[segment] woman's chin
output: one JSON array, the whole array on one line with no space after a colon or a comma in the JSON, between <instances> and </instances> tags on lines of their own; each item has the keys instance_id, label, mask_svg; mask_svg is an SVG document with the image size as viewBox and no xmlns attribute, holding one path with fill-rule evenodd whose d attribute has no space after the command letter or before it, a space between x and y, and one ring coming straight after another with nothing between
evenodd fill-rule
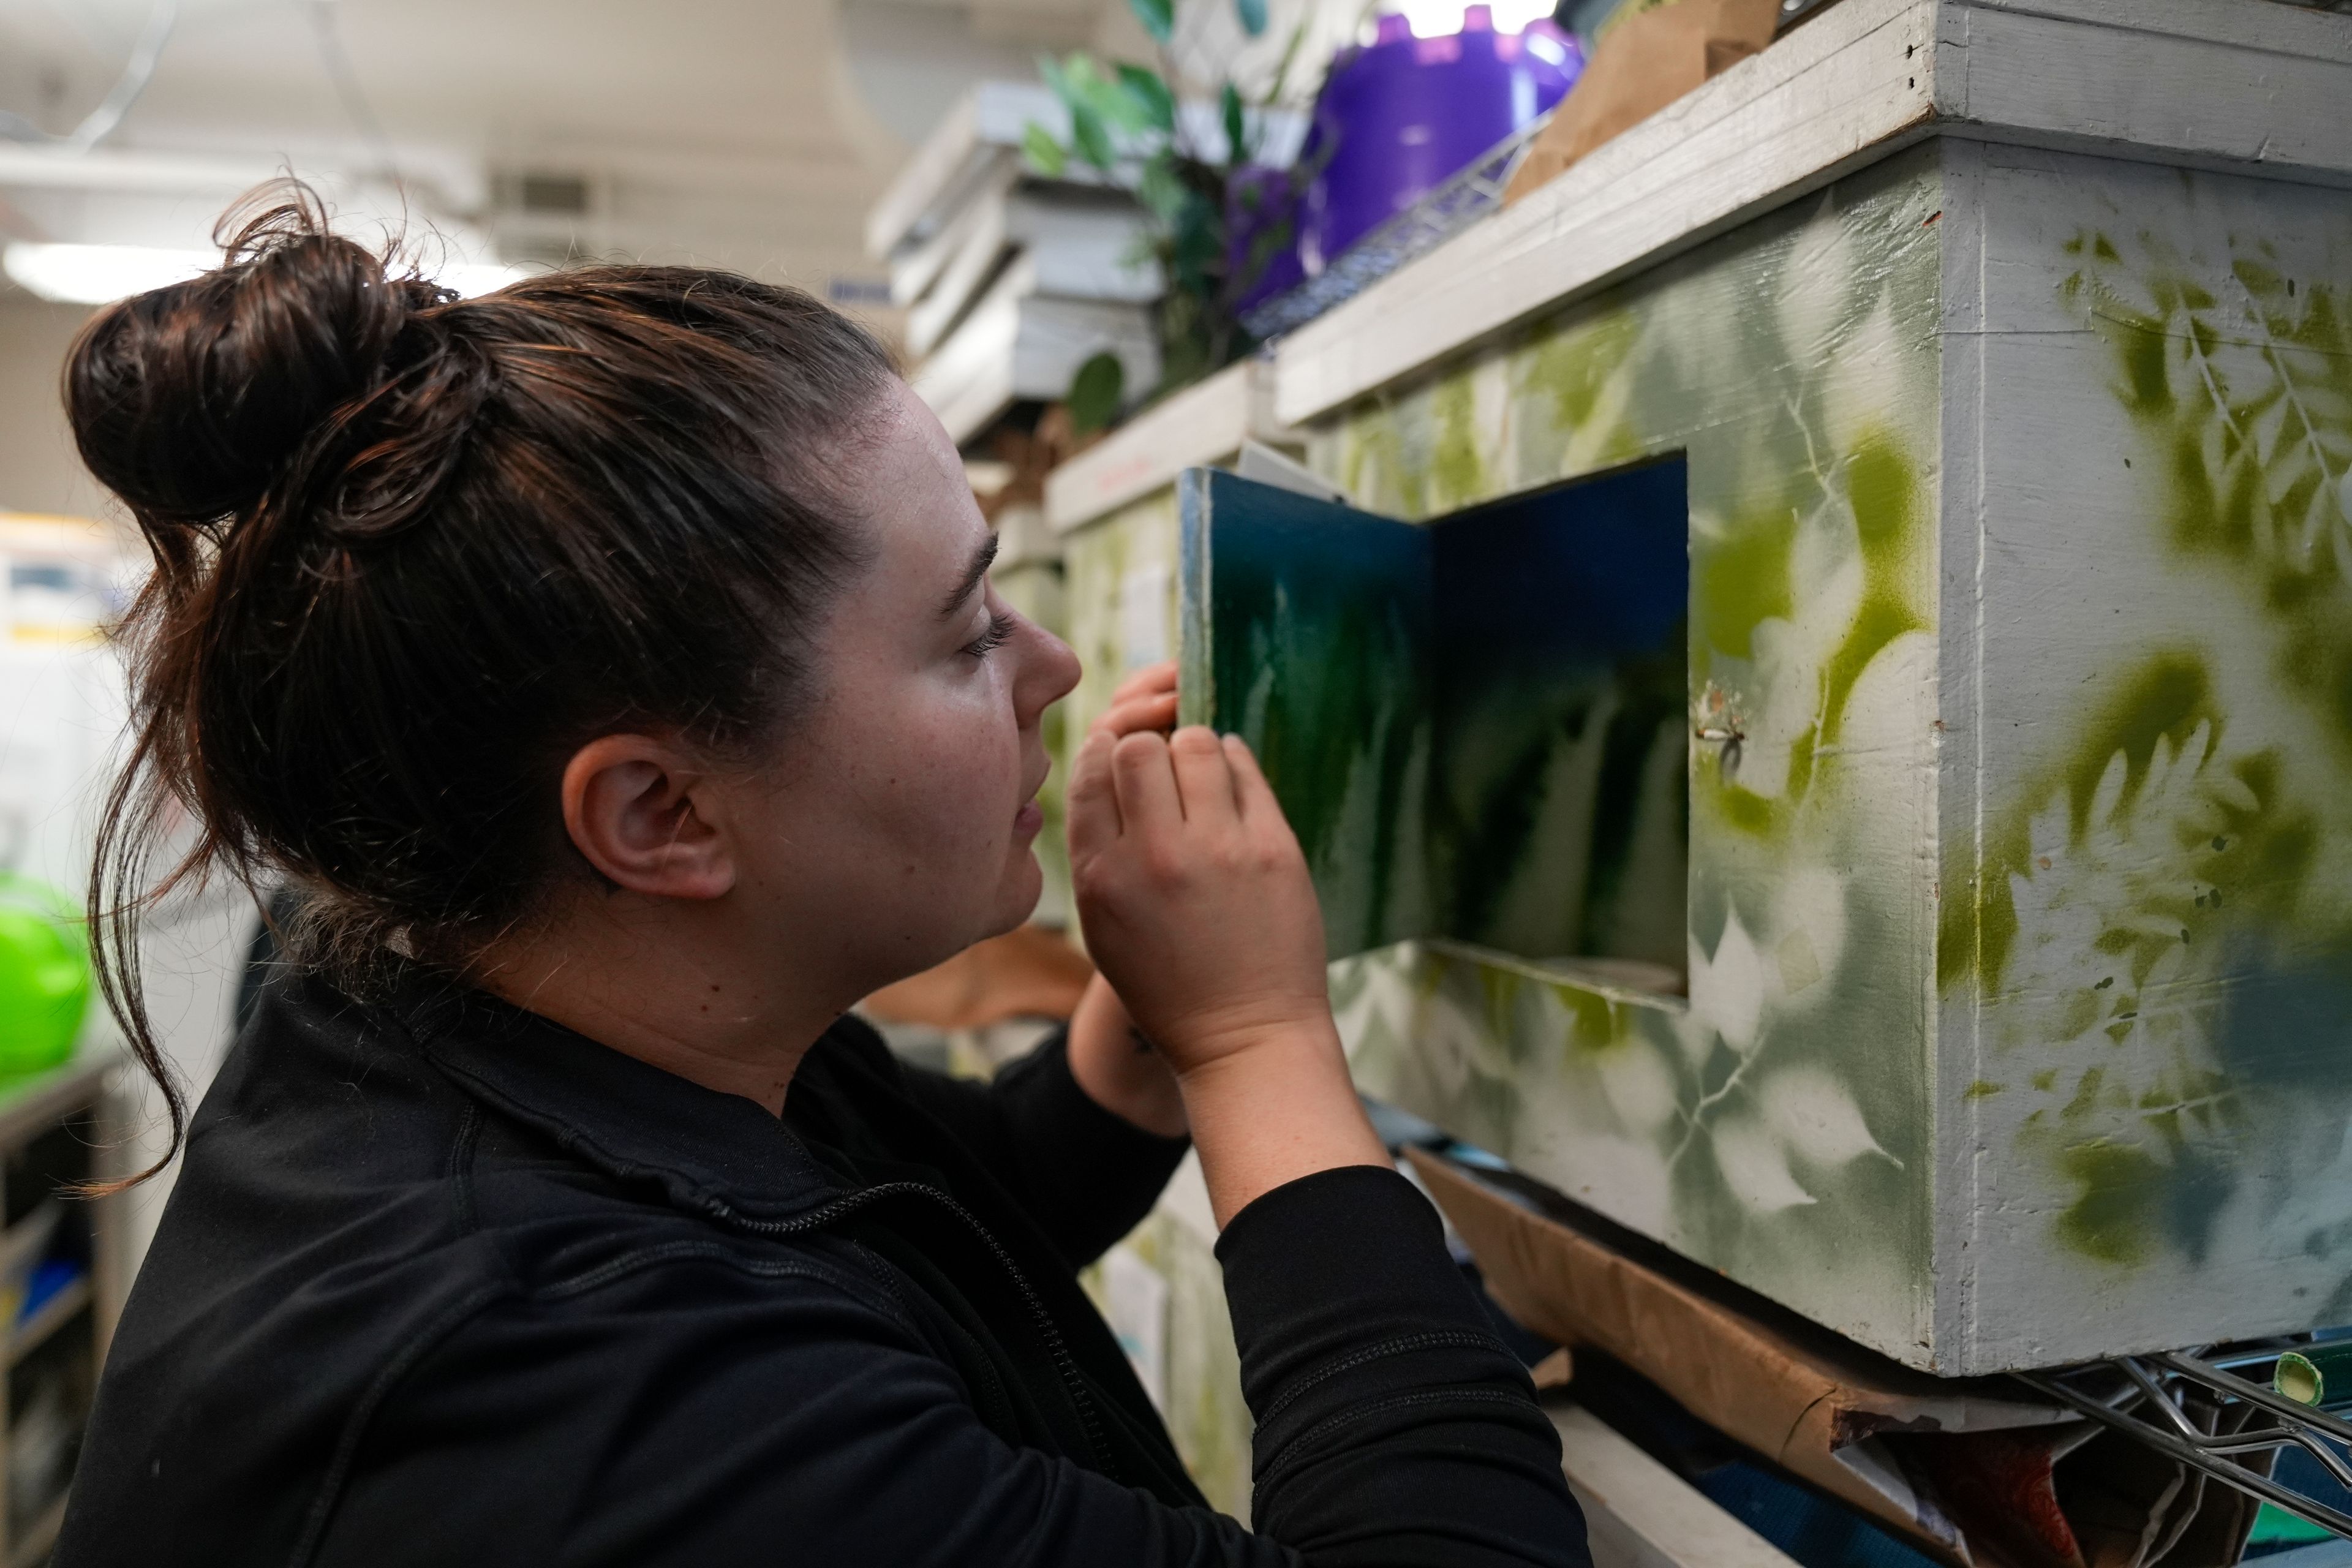
<instances>
[{"instance_id":1,"label":"woman's chin","mask_svg":"<svg viewBox=\"0 0 2352 1568\"><path fill-rule=\"evenodd\" d=\"M1014 848L996 907L996 916L987 935L1001 935L1024 923L1034 910L1043 893L1043 871L1032 847L1022 843Z\"/></svg>"}]
</instances>

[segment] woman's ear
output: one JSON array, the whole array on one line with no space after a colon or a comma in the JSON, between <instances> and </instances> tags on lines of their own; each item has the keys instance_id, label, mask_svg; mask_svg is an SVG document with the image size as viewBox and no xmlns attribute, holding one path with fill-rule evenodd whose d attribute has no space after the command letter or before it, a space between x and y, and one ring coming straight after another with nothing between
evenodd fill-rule
<instances>
[{"instance_id":1,"label":"woman's ear","mask_svg":"<svg viewBox=\"0 0 2352 1568\"><path fill-rule=\"evenodd\" d=\"M576 847L605 879L634 892L657 897L704 900L719 898L733 888L738 874L730 842L713 807L718 795L709 772L695 765L674 746L643 735L614 734L592 740L571 757L562 779L562 800L566 830Z\"/></svg>"}]
</instances>

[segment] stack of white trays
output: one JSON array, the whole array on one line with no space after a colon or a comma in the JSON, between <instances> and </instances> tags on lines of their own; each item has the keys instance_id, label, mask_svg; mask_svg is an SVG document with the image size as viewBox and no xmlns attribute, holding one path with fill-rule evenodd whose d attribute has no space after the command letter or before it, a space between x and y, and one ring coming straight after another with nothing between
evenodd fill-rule
<instances>
[{"instance_id":1,"label":"stack of white trays","mask_svg":"<svg viewBox=\"0 0 2352 1568\"><path fill-rule=\"evenodd\" d=\"M1016 401L1060 399L1082 363L1106 350L1119 357L1129 400L1150 389L1160 371L1150 309L1165 289L1161 270L1147 253L1144 211L1126 194L1084 178L1045 179L1027 164L1022 148L1024 128L1034 121L1059 137L1066 134L1067 115L1050 89L1034 83L981 83L950 113L871 211L866 233L868 249L889 267L893 303L907 310L907 353L917 367L912 383L960 444L980 434Z\"/></svg>"}]
</instances>

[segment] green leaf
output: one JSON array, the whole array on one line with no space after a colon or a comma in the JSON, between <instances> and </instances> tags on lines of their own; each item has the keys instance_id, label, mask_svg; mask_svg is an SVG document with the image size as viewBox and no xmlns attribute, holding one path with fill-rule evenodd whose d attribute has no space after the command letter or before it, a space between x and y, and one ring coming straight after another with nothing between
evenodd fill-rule
<instances>
[{"instance_id":1,"label":"green leaf","mask_svg":"<svg viewBox=\"0 0 2352 1568\"><path fill-rule=\"evenodd\" d=\"M1173 16L1172 7L1173 0L1129 0L1131 8L1139 20L1155 41L1163 45L1169 42L1172 33Z\"/></svg>"},{"instance_id":2,"label":"green leaf","mask_svg":"<svg viewBox=\"0 0 2352 1568\"><path fill-rule=\"evenodd\" d=\"M1083 159L1106 174L1112 172L1116 162L1116 154L1111 139L1099 115L1091 104L1073 101L1069 106L1072 121L1072 145Z\"/></svg>"},{"instance_id":3,"label":"green leaf","mask_svg":"<svg viewBox=\"0 0 2352 1568\"><path fill-rule=\"evenodd\" d=\"M1238 165L1247 161L1248 150L1245 144L1245 121L1243 102L1236 86L1229 80L1223 86L1222 96L1222 113L1227 145L1224 162L1228 166Z\"/></svg>"},{"instance_id":4,"label":"green leaf","mask_svg":"<svg viewBox=\"0 0 2352 1568\"><path fill-rule=\"evenodd\" d=\"M1138 97L1125 77L1131 68L1122 66L1116 76L1097 76L1090 68L1082 88L1085 101L1108 123L1133 135L1151 128L1153 124L1151 105Z\"/></svg>"},{"instance_id":5,"label":"green leaf","mask_svg":"<svg viewBox=\"0 0 2352 1568\"><path fill-rule=\"evenodd\" d=\"M1023 132L1023 147L1029 163L1040 174L1048 178L1059 178L1066 172L1067 149L1043 126L1033 121L1025 123Z\"/></svg>"},{"instance_id":6,"label":"green leaf","mask_svg":"<svg viewBox=\"0 0 2352 1568\"><path fill-rule=\"evenodd\" d=\"M1172 157L1164 152L1145 162L1140 174L1136 194L1141 203L1163 226L1172 226L1190 195L1176 171Z\"/></svg>"},{"instance_id":7,"label":"green leaf","mask_svg":"<svg viewBox=\"0 0 2352 1568\"><path fill-rule=\"evenodd\" d=\"M1124 391L1124 369L1120 359L1108 351L1091 356L1077 368L1065 400L1075 432L1082 436L1107 427L1118 413Z\"/></svg>"},{"instance_id":8,"label":"green leaf","mask_svg":"<svg viewBox=\"0 0 2352 1568\"><path fill-rule=\"evenodd\" d=\"M1117 68L1119 85L1140 110L1144 126L1171 132L1174 127L1174 97L1166 82L1155 71L1122 62Z\"/></svg>"},{"instance_id":9,"label":"green leaf","mask_svg":"<svg viewBox=\"0 0 2352 1568\"><path fill-rule=\"evenodd\" d=\"M1265 0L1234 0L1236 14L1244 29L1248 36L1255 37L1263 34L1267 25L1267 11Z\"/></svg>"}]
</instances>

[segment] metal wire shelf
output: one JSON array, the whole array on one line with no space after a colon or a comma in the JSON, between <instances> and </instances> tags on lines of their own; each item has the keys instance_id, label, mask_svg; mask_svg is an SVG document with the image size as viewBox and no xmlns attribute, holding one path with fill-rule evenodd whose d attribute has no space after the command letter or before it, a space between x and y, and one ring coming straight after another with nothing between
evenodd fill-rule
<instances>
[{"instance_id":1,"label":"metal wire shelf","mask_svg":"<svg viewBox=\"0 0 2352 1568\"><path fill-rule=\"evenodd\" d=\"M1504 189L1547 120L1539 119L1497 144L1415 203L1360 238L1317 276L1251 309L1242 316L1243 326L1255 337L1268 341L1305 325L1454 236L1500 205Z\"/></svg>"},{"instance_id":2,"label":"metal wire shelf","mask_svg":"<svg viewBox=\"0 0 2352 1568\"><path fill-rule=\"evenodd\" d=\"M2240 1373L2274 1375L2280 1359L2313 1349L2308 1343L2267 1342L2252 1344L2123 1357L2053 1373L2014 1373L2025 1385L2205 1475L2343 1537L2352 1538L2352 1514L2274 1478L2241 1459L2295 1447L2309 1455L2340 1485L2352 1489L2352 1423L2321 1406L2303 1404Z\"/></svg>"}]
</instances>

